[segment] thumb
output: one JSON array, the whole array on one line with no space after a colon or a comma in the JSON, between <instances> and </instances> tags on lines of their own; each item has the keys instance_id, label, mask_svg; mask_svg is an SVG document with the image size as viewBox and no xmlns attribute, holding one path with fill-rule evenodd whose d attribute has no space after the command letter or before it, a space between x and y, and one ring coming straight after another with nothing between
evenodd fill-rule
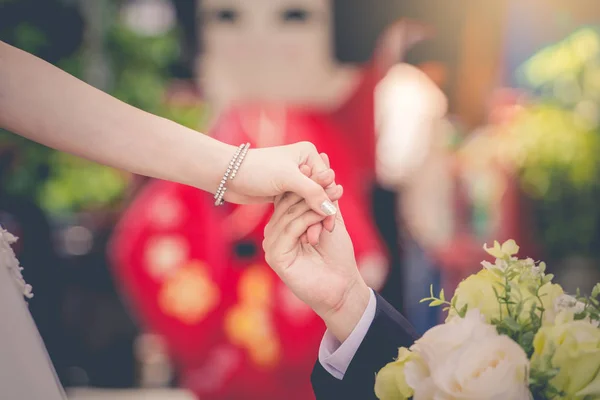
<instances>
[{"instance_id":1,"label":"thumb","mask_svg":"<svg viewBox=\"0 0 600 400\"><path fill-rule=\"evenodd\" d=\"M292 174L287 181L285 191L293 192L304 198L312 210L323 216L331 216L337 214L337 208L330 200L326 193L324 188L302 173L299 168L294 168Z\"/></svg>"}]
</instances>

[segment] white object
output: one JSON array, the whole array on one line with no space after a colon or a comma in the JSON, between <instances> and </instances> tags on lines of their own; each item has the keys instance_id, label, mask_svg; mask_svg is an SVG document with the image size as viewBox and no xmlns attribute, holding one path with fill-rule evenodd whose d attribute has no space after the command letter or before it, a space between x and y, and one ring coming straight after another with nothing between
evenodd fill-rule
<instances>
[{"instance_id":1,"label":"white object","mask_svg":"<svg viewBox=\"0 0 600 400\"><path fill-rule=\"evenodd\" d=\"M175 26L176 20L175 11L171 2L166 0L134 0L126 4L121 10L122 18L129 28L141 35L146 36L159 36L166 33Z\"/></svg>"},{"instance_id":2,"label":"white object","mask_svg":"<svg viewBox=\"0 0 600 400\"><path fill-rule=\"evenodd\" d=\"M427 75L415 67L407 64L396 64L378 85L375 92L375 117L377 138L377 176L380 183L385 186L402 192L399 211L408 230L421 247L428 248L438 247L450 240L453 230L453 184L450 153L446 149L447 138L452 128L445 118L447 110L447 100L444 94Z\"/></svg>"},{"instance_id":3,"label":"white object","mask_svg":"<svg viewBox=\"0 0 600 400\"><path fill-rule=\"evenodd\" d=\"M61 400L65 398L64 393L59 383L42 340L29 311L23 295L30 293L30 288L24 282L21 276L18 262L10 245L14 242L15 237L0 227L0 398L5 399L30 399Z\"/></svg>"},{"instance_id":4,"label":"white object","mask_svg":"<svg viewBox=\"0 0 600 400\"><path fill-rule=\"evenodd\" d=\"M134 389L128 390L91 389L90 389L70 389L68 392L68 400L104 400L108 399L113 400L197 400L192 394L184 390L172 389L166 389L138 390Z\"/></svg>"}]
</instances>

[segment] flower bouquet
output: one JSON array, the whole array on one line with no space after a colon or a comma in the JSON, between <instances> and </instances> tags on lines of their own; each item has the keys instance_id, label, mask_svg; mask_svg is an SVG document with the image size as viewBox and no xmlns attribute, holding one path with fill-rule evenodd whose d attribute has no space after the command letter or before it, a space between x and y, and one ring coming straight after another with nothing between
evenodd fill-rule
<instances>
[{"instance_id":1,"label":"flower bouquet","mask_svg":"<svg viewBox=\"0 0 600 400\"><path fill-rule=\"evenodd\" d=\"M409 348L400 348L397 359L386 366L377 374L375 389L377 397L382 400L402 399L431 400L469 399L480 400L579 399L583 400L600 399L600 284L595 285L590 297L566 295L560 285L552 283L553 275L545 273L545 263L515 257L519 249L512 239L501 245L495 241L493 248L483 248L496 259L494 264L484 261L482 270L462 281L450 301L446 300L443 290L436 296L431 292L431 297L421 300L433 306L444 306L449 313L445 323L431 328Z\"/></svg>"}]
</instances>

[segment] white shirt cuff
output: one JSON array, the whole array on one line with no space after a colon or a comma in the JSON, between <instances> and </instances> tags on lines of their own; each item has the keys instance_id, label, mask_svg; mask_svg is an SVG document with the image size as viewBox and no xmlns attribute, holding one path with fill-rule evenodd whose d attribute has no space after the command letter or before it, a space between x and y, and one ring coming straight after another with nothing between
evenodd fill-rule
<instances>
[{"instance_id":1,"label":"white shirt cuff","mask_svg":"<svg viewBox=\"0 0 600 400\"><path fill-rule=\"evenodd\" d=\"M337 379L342 380L347 369L368 331L374 318L376 310L376 298L372 289L371 291L369 302L359 322L346 340L342 344L327 330L324 335L319 350L319 361L325 370Z\"/></svg>"}]
</instances>

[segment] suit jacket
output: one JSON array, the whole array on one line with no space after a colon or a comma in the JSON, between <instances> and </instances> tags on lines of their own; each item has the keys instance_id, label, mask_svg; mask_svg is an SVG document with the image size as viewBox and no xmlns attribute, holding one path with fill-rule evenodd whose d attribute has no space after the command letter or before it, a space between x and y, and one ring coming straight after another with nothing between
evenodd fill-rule
<instances>
[{"instance_id":1,"label":"suit jacket","mask_svg":"<svg viewBox=\"0 0 600 400\"><path fill-rule=\"evenodd\" d=\"M380 369L397 357L399 347L410 347L418 337L417 333L405 317L380 296L376 294L376 312L372 323L366 335L351 362L342 380L338 380L326 371L321 365L319 361L316 362L311 378L313 389L317 400L342 399L359 399L363 400L376 399L374 392L375 376Z\"/></svg>"}]
</instances>

